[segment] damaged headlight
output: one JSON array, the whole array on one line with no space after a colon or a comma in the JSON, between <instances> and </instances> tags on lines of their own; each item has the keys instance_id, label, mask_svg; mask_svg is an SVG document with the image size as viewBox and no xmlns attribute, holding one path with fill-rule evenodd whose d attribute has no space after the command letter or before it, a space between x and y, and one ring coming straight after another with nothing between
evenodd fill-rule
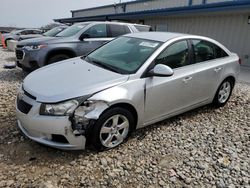
<instances>
[{"instance_id":1,"label":"damaged headlight","mask_svg":"<svg viewBox=\"0 0 250 188\"><path fill-rule=\"evenodd\" d=\"M43 115L59 116L63 116L72 115L77 107L78 107L79 103L79 101L74 99L75 100L71 100L64 102L56 104L42 104L40 110L40 114Z\"/></svg>"},{"instance_id":2,"label":"damaged headlight","mask_svg":"<svg viewBox=\"0 0 250 188\"><path fill-rule=\"evenodd\" d=\"M74 119L76 123L88 124L89 119L98 119L100 114L107 108L108 108L108 104L106 102L102 101L97 101L87 100L75 110L74 115Z\"/></svg>"},{"instance_id":3,"label":"damaged headlight","mask_svg":"<svg viewBox=\"0 0 250 188\"><path fill-rule=\"evenodd\" d=\"M76 109L74 115L74 119L76 123L87 124L88 124L89 121L87 117L86 119L86 114L87 114L93 110L95 109L95 102L93 101L87 101L89 100L86 101L80 106Z\"/></svg>"}]
</instances>

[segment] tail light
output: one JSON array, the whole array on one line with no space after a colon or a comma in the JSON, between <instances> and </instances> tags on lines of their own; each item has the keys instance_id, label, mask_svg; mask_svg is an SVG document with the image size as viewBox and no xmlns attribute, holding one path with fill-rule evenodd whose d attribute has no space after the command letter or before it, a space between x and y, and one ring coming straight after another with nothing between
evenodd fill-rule
<instances>
[{"instance_id":1,"label":"tail light","mask_svg":"<svg viewBox=\"0 0 250 188\"><path fill-rule=\"evenodd\" d=\"M241 58L239 58L238 62L241 66L242 62Z\"/></svg>"}]
</instances>

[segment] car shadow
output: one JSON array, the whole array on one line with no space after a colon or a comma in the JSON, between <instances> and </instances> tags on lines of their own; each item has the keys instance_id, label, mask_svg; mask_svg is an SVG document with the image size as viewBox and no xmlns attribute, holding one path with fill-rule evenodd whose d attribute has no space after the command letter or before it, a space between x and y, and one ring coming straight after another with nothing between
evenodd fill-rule
<instances>
[{"instance_id":1,"label":"car shadow","mask_svg":"<svg viewBox=\"0 0 250 188\"><path fill-rule=\"evenodd\" d=\"M22 82L22 81L27 75L27 73L22 71L22 70L18 68L14 68L12 69L5 69L5 70L0 72L0 80L4 82Z\"/></svg>"},{"instance_id":2,"label":"car shadow","mask_svg":"<svg viewBox=\"0 0 250 188\"><path fill-rule=\"evenodd\" d=\"M9 157L6 163L10 162L18 165L27 164L31 164L37 166L41 164L46 161L50 161L51 164L56 163L61 165L69 163L74 160L87 157L91 155L97 155L101 152L99 152L90 147L86 148L86 150L82 151L73 151L61 150L42 145L30 140L30 139L26 138L19 133L18 133L17 137L20 139L17 140L22 140L22 142L16 143L9 143L7 146L2 144L0 146L0 150L4 151L5 155ZM148 132L151 132L163 126L173 126L174 121L175 122L174 126L184 126L180 123L178 123L181 119L194 118L197 114L202 113L210 113L214 108L209 105L207 105L182 114L168 119L135 131L130 136L127 141L136 140L140 141L144 139ZM119 150L126 146L126 142L119 147L109 150L102 152L111 152L115 150ZM6 153L6 147L8 147L8 151Z\"/></svg>"},{"instance_id":3,"label":"car shadow","mask_svg":"<svg viewBox=\"0 0 250 188\"><path fill-rule=\"evenodd\" d=\"M9 57L4 60L7 62L11 62L15 63L16 59L15 57Z\"/></svg>"},{"instance_id":4,"label":"car shadow","mask_svg":"<svg viewBox=\"0 0 250 188\"><path fill-rule=\"evenodd\" d=\"M215 108L211 105L210 104L208 105L202 106L187 112L185 112L176 116L174 116L156 123L140 129L136 130L131 136L132 138L136 138L138 140L143 140L144 138L147 134L147 132L150 132L156 129L167 126L170 126L175 122L177 126L183 126L179 123L181 119L191 118L189 119L191 119L201 113L208 113L212 112Z\"/></svg>"}]
</instances>

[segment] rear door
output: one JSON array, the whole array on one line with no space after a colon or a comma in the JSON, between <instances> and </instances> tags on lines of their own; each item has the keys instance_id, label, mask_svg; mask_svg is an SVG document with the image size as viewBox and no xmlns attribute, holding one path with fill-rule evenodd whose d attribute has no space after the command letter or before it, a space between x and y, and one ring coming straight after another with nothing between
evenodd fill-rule
<instances>
[{"instance_id":1,"label":"rear door","mask_svg":"<svg viewBox=\"0 0 250 188\"><path fill-rule=\"evenodd\" d=\"M107 42L111 40L112 39L108 37L107 24L96 24L85 31L81 34L83 34L89 37L83 39L83 40L78 43L77 50L78 55L84 55L90 52Z\"/></svg>"},{"instance_id":2,"label":"rear door","mask_svg":"<svg viewBox=\"0 0 250 188\"><path fill-rule=\"evenodd\" d=\"M124 35L130 33L131 33L131 32L128 26L127 25L119 24L108 24L108 33L109 37L114 38L118 37L122 35Z\"/></svg>"},{"instance_id":3,"label":"rear door","mask_svg":"<svg viewBox=\"0 0 250 188\"><path fill-rule=\"evenodd\" d=\"M201 103L210 100L214 97L216 91L220 80L223 69L224 61L227 56L226 52L215 44L212 43L208 41L197 39L193 39L192 41L191 39L193 50L193 62L195 65L194 84L194 88L193 95L196 103Z\"/></svg>"}]
</instances>

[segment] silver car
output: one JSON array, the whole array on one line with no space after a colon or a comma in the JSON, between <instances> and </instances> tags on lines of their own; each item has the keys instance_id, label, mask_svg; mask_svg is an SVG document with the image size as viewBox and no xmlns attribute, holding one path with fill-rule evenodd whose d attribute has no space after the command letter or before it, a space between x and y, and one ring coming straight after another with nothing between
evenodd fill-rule
<instances>
[{"instance_id":1,"label":"silver car","mask_svg":"<svg viewBox=\"0 0 250 188\"><path fill-rule=\"evenodd\" d=\"M221 44L214 40L206 37L174 33L146 32L130 34L120 37L99 48L85 57L79 57L59 62L37 70L26 77L17 97L16 108L19 129L29 138L40 143L60 149L83 149L88 145L92 145L99 150L113 148L124 142L130 133L135 130L206 104L211 103L218 107L224 106L229 99L236 81L239 70L239 57L230 51Z\"/></svg>"}]
</instances>

